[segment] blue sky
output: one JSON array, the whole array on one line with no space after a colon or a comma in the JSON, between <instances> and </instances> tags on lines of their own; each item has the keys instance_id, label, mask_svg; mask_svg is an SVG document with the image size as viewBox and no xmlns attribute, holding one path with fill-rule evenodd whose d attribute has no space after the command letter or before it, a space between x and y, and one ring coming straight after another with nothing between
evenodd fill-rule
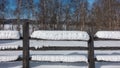
<instances>
[{"instance_id":1,"label":"blue sky","mask_svg":"<svg viewBox=\"0 0 120 68\"><path fill-rule=\"evenodd\" d=\"M88 0L90 4L93 4L94 0Z\"/></svg>"},{"instance_id":2,"label":"blue sky","mask_svg":"<svg viewBox=\"0 0 120 68\"><path fill-rule=\"evenodd\" d=\"M9 1L10 4L8 4L7 8L12 9L10 10L14 10L16 8L16 4L15 1L17 0L6 0ZM94 1L95 0L88 0L88 1L90 5L90 7L91 7ZM63 0L64 3L66 3L70 0ZM35 4L36 3L40 0L34 0ZM8 15L7 18L9 18ZM10 13L9 15L11 15Z\"/></svg>"},{"instance_id":3,"label":"blue sky","mask_svg":"<svg viewBox=\"0 0 120 68\"><path fill-rule=\"evenodd\" d=\"M9 7L12 9L15 9L16 8L15 4L15 0L8 0L10 3ZM94 0L88 0L91 6L93 4ZM39 1L40 0L34 0L35 2L35 3ZM66 1L67 1L68 0L66 0Z\"/></svg>"}]
</instances>

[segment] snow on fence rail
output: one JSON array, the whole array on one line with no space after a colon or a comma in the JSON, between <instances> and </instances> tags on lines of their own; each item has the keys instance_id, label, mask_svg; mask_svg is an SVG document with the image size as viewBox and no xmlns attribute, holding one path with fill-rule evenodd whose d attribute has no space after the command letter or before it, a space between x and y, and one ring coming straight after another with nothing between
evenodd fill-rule
<instances>
[{"instance_id":1,"label":"snow on fence rail","mask_svg":"<svg viewBox=\"0 0 120 68\"><path fill-rule=\"evenodd\" d=\"M77 56L79 55L33 55L32 58L33 61L45 61L58 62L58 61L61 62L61 61L64 62L87 62L87 57L82 55Z\"/></svg>"},{"instance_id":2,"label":"snow on fence rail","mask_svg":"<svg viewBox=\"0 0 120 68\"><path fill-rule=\"evenodd\" d=\"M95 68L94 55L93 39L93 35L91 33L91 29L90 32L86 33L88 32L82 31L36 31L32 33L31 38L40 39L56 40L82 40L88 42L88 47L86 47L88 51L88 56L87 61L90 61L88 63L88 67L91 68ZM32 55L32 60L41 60L42 57L41 56L39 57L41 58L37 59L33 56ZM81 61L80 56L78 60L77 58L77 61ZM51 57L54 58L56 57ZM83 61L83 58L82 59Z\"/></svg>"},{"instance_id":3,"label":"snow on fence rail","mask_svg":"<svg viewBox=\"0 0 120 68\"><path fill-rule=\"evenodd\" d=\"M95 37L103 39L120 39L120 31L98 31L95 35Z\"/></svg>"},{"instance_id":4,"label":"snow on fence rail","mask_svg":"<svg viewBox=\"0 0 120 68\"><path fill-rule=\"evenodd\" d=\"M120 31L98 31L95 35L95 37L97 37L98 39L104 40L103 42L107 42L104 44L101 41L97 41L98 44L97 45L99 45L99 48L108 48L103 50L109 50L111 48L112 50L116 50L118 48L119 49L119 45L118 45L119 44L119 41L118 41L115 43L115 41L114 42L115 44L113 44L113 41L110 41L108 42L107 40L114 40L114 39L120 40ZM120 55L98 55L96 56L97 61L111 61L111 62L120 62ZM107 39L106 41L104 39ZM112 47L111 47L112 44ZM99 49L96 49L99 50ZM112 42L110 43L110 42ZM107 43L107 44L106 44ZM95 44L96 45L96 44Z\"/></svg>"},{"instance_id":5,"label":"snow on fence rail","mask_svg":"<svg viewBox=\"0 0 120 68\"><path fill-rule=\"evenodd\" d=\"M0 56L0 62L13 61L17 60L19 57L20 56Z\"/></svg>"},{"instance_id":6,"label":"snow on fence rail","mask_svg":"<svg viewBox=\"0 0 120 68\"><path fill-rule=\"evenodd\" d=\"M21 46L17 45L19 46L15 45L0 45L0 50L11 49L17 49Z\"/></svg>"},{"instance_id":7,"label":"snow on fence rail","mask_svg":"<svg viewBox=\"0 0 120 68\"><path fill-rule=\"evenodd\" d=\"M20 35L19 31L6 30L1 30L0 33L0 39L20 39Z\"/></svg>"},{"instance_id":8,"label":"snow on fence rail","mask_svg":"<svg viewBox=\"0 0 120 68\"><path fill-rule=\"evenodd\" d=\"M32 38L45 39L49 39L53 41L54 40L82 40L88 42L89 40L90 39L88 34L86 33L88 32L82 31L35 31L31 36ZM39 59L40 61L42 57L42 61L43 60L53 61L53 60L56 61L71 62L79 62L83 61L84 62L88 62L88 60L85 56L72 56L74 55L70 56L71 55L67 56L48 56L48 59L43 59L43 57L46 57L44 56L38 56L41 58ZM26 63L22 65L24 66L22 67L29 68L29 64L28 66L29 62L29 58L28 57L30 57L28 53L29 51L29 47L28 49L29 45L28 42L29 44L29 39L28 34L24 31L29 31L28 26L25 27L24 25L23 36L23 47L24 45L23 49L24 53L23 52L23 56L22 60L23 58L23 63ZM17 36L15 36L12 34L9 35L9 36L7 35L4 37L6 38L0 38L3 39L17 39L18 37L18 34L16 33L14 34L17 34ZM92 62L89 62L89 65L92 65L88 68L95 68L93 67L94 65L90 63ZM8 31L8 33L7 32L4 34L8 34L12 32ZM36 58L35 59L33 55L32 57L32 60L35 60ZM10 35L14 36L12 37L13 38L9 37ZM15 58L11 60L8 61L16 60ZM49 59L53 58L55 59L51 60ZM27 54L27 58L25 55ZM88 50L89 52L90 47ZM27 25L29 24L24 24ZM4 36L3 33L2 35ZM90 57L88 58L90 59ZM92 60L89 60L90 61ZM28 67L25 67L26 66Z\"/></svg>"},{"instance_id":9,"label":"snow on fence rail","mask_svg":"<svg viewBox=\"0 0 120 68\"><path fill-rule=\"evenodd\" d=\"M73 56L42 56L41 55L35 56L37 55L33 56L32 55L32 60L47 61L59 61L68 62L83 61L89 61L89 62L90 67L88 68L94 68L93 65L94 67L94 63L95 61L93 57L94 57L94 53L93 55L94 51L93 42L95 40L92 40L93 36L88 36L90 35L92 34L90 34L88 35L87 32L81 31L35 31L31 36L31 38L45 39L56 40L87 40L88 42L88 58L87 58L84 56L83 55L81 59L81 56L75 56L77 57ZM104 38L111 39L120 39L119 34L120 33L116 31L114 32L115 31L107 32L105 30L105 34L104 31L102 32L99 31L95 36L99 38L103 38L104 40ZM100 56L96 56L97 60L110 61L114 61L112 60L116 61L120 61L119 58L120 58L119 56L113 57L115 56L112 56L108 58L109 54L108 56L103 56L104 55ZM8 35L8 36L6 35L5 38L1 38L4 39L17 39L14 37L19 37L17 36L13 37L15 38L10 38L8 37L12 35L15 36L12 34ZM6 32L5 34L9 34L9 30L8 33ZM12 59L12 60L16 60L14 59L16 58ZM3 36L4 36L3 34L1 33ZM19 34L15 33L16 34L18 35ZM25 40L30 40L28 39L27 39ZM63 57L65 58L63 59L62 57ZM9 60L7 61L12 61L10 60ZM112 59L115 58L117 59ZM73 59L75 60L70 60Z\"/></svg>"},{"instance_id":10,"label":"snow on fence rail","mask_svg":"<svg viewBox=\"0 0 120 68\"><path fill-rule=\"evenodd\" d=\"M96 58L98 61L111 61L118 62L119 61L120 63L120 55L97 55Z\"/></svg>"},{"instance_id":11,"label":"snow on fence rail","mask_svg":"<svg viewBox=\"0 0 120 68\"><path fill-rule=\"evenodd\" d=\"M10 50L13 49L17 50L18 48L23 47L22 44L22 40L0 40L0 50L8 50L6 49Z\"/></svg>"},{"instance_id":12,"label":"snow on fence rail","mask_svg":"<svg viewBox=\"0 0 120 68\"><path fill-rule=\"evenodd\" d=\"M39 31L34 31L31 36L31 38L44 39L57 40L89 40L89 34L88 36L87 32L83 31L47 31L37 30Z\"/></svg>"}]
</instances>

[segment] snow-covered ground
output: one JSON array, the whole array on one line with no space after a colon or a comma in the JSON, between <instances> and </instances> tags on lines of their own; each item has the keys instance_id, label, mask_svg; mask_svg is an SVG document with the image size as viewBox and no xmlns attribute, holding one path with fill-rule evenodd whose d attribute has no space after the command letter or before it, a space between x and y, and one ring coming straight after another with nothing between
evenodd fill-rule
<instances>
[{"instance_id":1,"label":"snow-covered ground","mask_svg":"<svg viewBox=\"0 0 120 68\"><path fill-rule=\"evenodd\" d=\"M0 51L0 62L13 61L17 60L19 57L22 57L22 51Z\"/></svg>"},{"instance_id":2,"label":"snow-covered ground","mask_svg":"<svg viewBox=\"0 0 120 68\"><path fill-rule=\"evenodd\" d=\"M48 62L32 62L31 60L30 65L30 67L33 68L88 68L88 64L84 63L60 63L54 62L56 63L52 62L54 63ZM120 68L120 63L104 62L96 62L96 66L94 67L99 68ZM2 62L4 63L0 63L0 67L5 68L22 68L22 62Z\"/></svg>"},{"instance_id":3,"label":"snow-covered ground","mask_svg":"<svg viewBox=\"0 0 120 68\"><path fill-rule=\"evenodd\" d=\"M33 68L88 68L88 65L85 63L60 63L54 62L56 63L52 62L54 63L48 62L30 62L30 67ZM94 67L99 68L120 68L120 63L106 62L96 62L96 66ZM4 63L0 63L0 67L5 68L22 68L22 62L2 62Z\"/></svg>"},{"instance_id":4,"label":"snow-covered ground","mask_svg":"<svg viewBox=\"0 0 120 68\"><path fill-rule=\"evenodd\" d=\"M33 68L87 68L87 64L85 63L60 63L54 62L56 63L52 62L54 63L48 62L30 62L30 67ZM0 67L5 68L22 68L22 62L3 62L5 63L0 63Z\"/></svg>"}]
</instances>

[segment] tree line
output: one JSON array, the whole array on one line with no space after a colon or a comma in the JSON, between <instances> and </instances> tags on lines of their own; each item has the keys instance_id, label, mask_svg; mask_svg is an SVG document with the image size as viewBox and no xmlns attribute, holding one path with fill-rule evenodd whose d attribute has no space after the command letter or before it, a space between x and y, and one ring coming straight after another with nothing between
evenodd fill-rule
<instances>
[{"instance_id":1,"label":"tree line","mask_svg":"<svg viewBox=\"0 0 120 68\"><path fill-rule=\"evenodd\" d=\"M116 29L120 29L120 0L94 0L92 4L89 1L91 0L0 0L0 29L3 29L5 24L5 21L9 19L10 21L11 19L11 23L14 27L15 23L17 26L16 30L20 30L21 20L25 19L30 22L31 22L32 26L33 31L35 28L45 30L43 29L52 30L83 30L88 29L92 27L94 29L99 30L103 30L103 29L107 30ZM10 6L10 1L12 1L14 2L14 6ZM14 7L16 8L11 8ZM15 20L12 20L13 19Z\"/></svg>"}]
</instances>

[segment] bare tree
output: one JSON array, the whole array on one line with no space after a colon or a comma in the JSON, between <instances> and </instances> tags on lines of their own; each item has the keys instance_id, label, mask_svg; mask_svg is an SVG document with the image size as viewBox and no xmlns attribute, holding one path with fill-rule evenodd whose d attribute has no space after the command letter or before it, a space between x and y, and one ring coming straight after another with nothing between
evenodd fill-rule
<instances>
[{"instance_id":1,"label":"bare tree","mask_svg":"<svg viewBox=\"0 0 120 68\"><path fill-rule=\"evenodd\" d=\"M17 23L17 30L20 31L20 24L21 14L21 10L22 0L16 0L16 7L18 8L16 8L14 13L16 17Z\"/></svg>"},{"instance_id":2,"label":"bare tree","mask_svg":"<svg viewBox=\"0 0 120 68\"><path fill-rule=\"evenodd\" d=\"M116 0L95 0L95 2L93 6L93 10L91 11L93 16L92 16L94 19L94 23L97 25L94 25L98 28L100 28L105 29L103 28L108 29L108 28L111 29L117 29L117 27L115 27L119 24L117 24L119 19L118 20L118 16L120 13L117 11L119 11L119 7L115 5L117 5L120 4L120 2Z\"/></svg>"},{"instance_id":3,"label":"bare tree","mask_svg":"<svg viewBox=\"0 0 120 68\"><path fill-rule=\"evenodd\" d=\"M4 29L5 16L5 12L7 12L5 10L7 5L7 1L5 0L0 0L0 29Z\"/></svg>"}]
</instances>

